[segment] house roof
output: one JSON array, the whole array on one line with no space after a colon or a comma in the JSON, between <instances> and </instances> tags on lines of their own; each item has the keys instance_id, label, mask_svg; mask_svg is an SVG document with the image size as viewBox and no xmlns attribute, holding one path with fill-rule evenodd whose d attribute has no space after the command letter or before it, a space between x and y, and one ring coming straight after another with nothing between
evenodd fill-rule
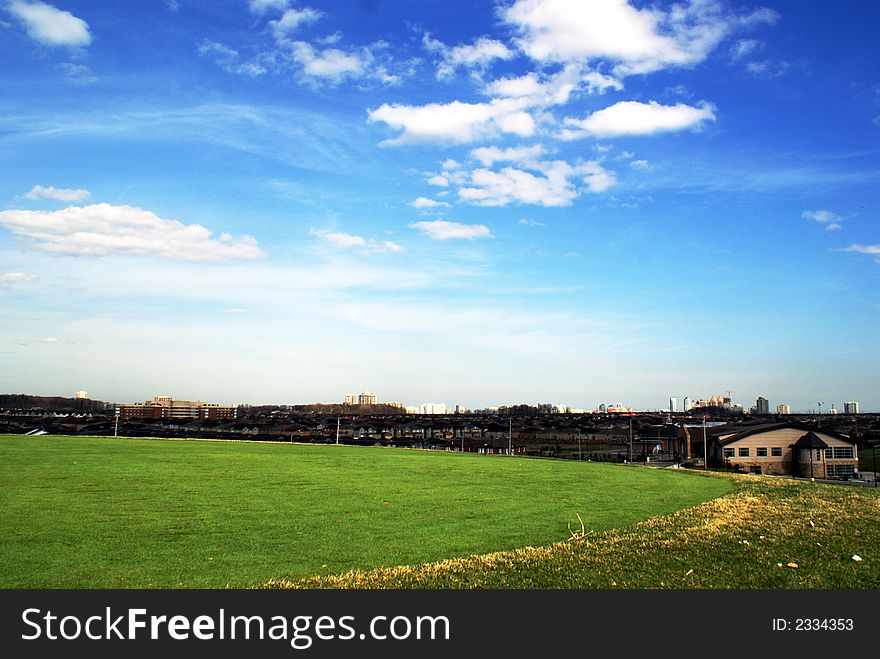
<instances>
[{"instance_id":1,"label":"house roof","mask_svg":"<svg viewBox=\"0 0 880 659\"><path fill-rule=\"evenodd\" d=\"M745 427L742 431L731 435L718 442L722 446L735 442L752 435L783 429L790 428L804 431L808 434L813 434L818 441L822 441L814 432L817 430L823 434L846 442L854 444L855 442L845 435L834 431L818 428L798 422L785 422L781 423L758 424ZM721 427L717 427L715 433L711 433L716 437L730 431L730 427L726 427L721 433L717 432ZM827 448L827 444L823 442L822 446Z\"/></svg>"}]
</instances>

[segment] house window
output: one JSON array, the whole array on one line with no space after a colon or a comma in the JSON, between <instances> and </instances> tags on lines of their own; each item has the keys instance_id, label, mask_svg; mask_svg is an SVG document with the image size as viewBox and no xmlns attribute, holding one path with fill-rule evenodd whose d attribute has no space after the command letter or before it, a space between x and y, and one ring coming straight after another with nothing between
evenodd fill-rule
<instances>
[{"instance_id":1,"label":"house window","mask_svg":"<svg viewBox=\"0 0 880 659\"><path fill-rule=\"evenodd\" d=\"M815 457L816 461L820 461L822 460L822 456L823 450L821 449L817 449L816 451L816 455Z\"/></svg>"},{"instance_id":2,"label":"house window","mask_svg":"<svg viewBox=\"0 0 880 659\"><path fill-rule=\"evenodd\" d=\"M723 449L724 457L727 458L733 458L735 455L735 449L731 448L725 448Z\"/></svg>"},{"instance_id":3,"label":"house window","mask_svg":"<svg viewBox=\"0 0 880 659\"><path fill-rule=\"evenodd\" d=\"M765 447L760 447L756 449L756 453L758 457L767 457L768 455L768 449Z\"/></svg>"},{"instance_id":4,"label":"house window","mask_svg":"<svg viewBox=\"0 0 880 659\"><path fill-rule=\"evenodd\" d=\"M771 451L772 456L777 457L781 457L782 455L782 447L773 447L772 446Z\"/></svg>"},{"instance_id":5,"label":"house window","mask_svg":"<svg viewBox=\"0 0 880 659\"><path fill-rule=\"evenodd\" d=\"M854 456L854 451L852 447L833 447L833 458L838 459L852 459Z\"/></svg>"},{"instance_id":6,"label":"house window","mask_svg":"<svg viewBox=\"0 0 880 659\"><path fill-rule=\"evenodd\" d=\"M739 457L749 457L750 453L750 449L747 447L743 448L738 448L738 453Z\"/></svg>"}]
</instances>

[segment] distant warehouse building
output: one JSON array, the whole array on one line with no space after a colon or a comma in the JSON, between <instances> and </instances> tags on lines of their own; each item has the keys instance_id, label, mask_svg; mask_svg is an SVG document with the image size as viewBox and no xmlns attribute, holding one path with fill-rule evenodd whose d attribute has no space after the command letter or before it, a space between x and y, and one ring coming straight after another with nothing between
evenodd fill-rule
<instances>
[{"instance_id":1,"label":"distant warehouse building","mask_svg":"<svg viewBox=\"0 0 880 659\"><path fill-rule=\"evenodd\" d=\"M237 413L236 407L198 401L176 400L168 396L155 396L153 400L142 403L127 404L117 405L116 412L121 419L137 418L160 419L191 419L232 420L236 419Z\"/></svg>"}]
</instances>

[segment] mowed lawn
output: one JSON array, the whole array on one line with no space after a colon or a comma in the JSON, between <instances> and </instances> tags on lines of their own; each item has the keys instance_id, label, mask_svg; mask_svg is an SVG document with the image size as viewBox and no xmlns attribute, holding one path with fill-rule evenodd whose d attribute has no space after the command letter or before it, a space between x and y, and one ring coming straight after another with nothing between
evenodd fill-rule
<instances>
[{"instance_id":1,"label":"mowed lawn","mask_svg":"<svg viewBox=\"0 0 880 659\"><path fill-rule=\"evenodd\" d=\"M377 567L419 563L566 540L580 513L588 531L616 528L703 502L729 491L730 482L679 472L581 462L356 447L98 438L0 436L0 586L29 588L244 587L276 579L295 579Z\"/></svg>"}]
</instances>

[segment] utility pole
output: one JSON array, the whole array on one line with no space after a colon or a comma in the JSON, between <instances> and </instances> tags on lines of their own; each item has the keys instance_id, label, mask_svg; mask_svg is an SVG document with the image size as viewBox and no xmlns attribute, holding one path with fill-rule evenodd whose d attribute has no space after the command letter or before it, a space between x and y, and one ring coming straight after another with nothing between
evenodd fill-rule
<instances>
[{"instance_id":1,"label":"utility pole","mask_svg":"<svg viewBox=\"0 0 880 659\"><path fill-rule=\"evenodd\" d=\"M114 433L114 437L118 437L118 428L120 412L120 408L117 406L115 409L115 420Z\"/></svg>"},{"instance_id":2,"label":"utility pole","mask_svg":"<svg viewBox=\"0 0 880 659\"><path fill-rule=\"evenodd\" d=\"M340 416L337 416L336 440L336 445L339 445L340 429Z\"/></svg>"},{"instance_id":3,"label":"utility pole","mask_svg":"<svg viewBox=\"0 0 880 659\"><path fill-rule=\"evenodd\" d=\"M508 455L512 455L512 417L509 417L509 421L508 444Z\"/></svg>"},{"instance_id":4,"label":"utility pole","mask_svg":"<svg viewBox=\"0 0 880 659\"><path fill-rule=\"evenodd\" d=\"M629 420L629 462L632 463L632 458L633 438L632 417Z\"/></svg>"},{"instance_id":5,"label":"utility pole","mask_svg":"<svg viewBox=\"0 0 880 659\"><path fill-rule=\"evenodd\" d=\"M702 426L703 432L704 454L704 470L708 470L708 463L707 440L706 421L706 417L707 416L703 415Z\"/></svg>"}]
</instances>

